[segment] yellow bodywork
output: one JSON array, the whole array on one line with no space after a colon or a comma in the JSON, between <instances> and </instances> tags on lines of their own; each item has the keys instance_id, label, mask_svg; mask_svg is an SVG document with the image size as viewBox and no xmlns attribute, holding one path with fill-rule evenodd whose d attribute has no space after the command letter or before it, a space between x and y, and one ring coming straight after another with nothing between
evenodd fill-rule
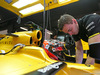
<instances>
[{"instance_id":1,"label":"yellow bodywork","mask_svg":"<svg viewBox=\"0 0 100 75\"><path fill-rule=\"evenodd\" d=\"M1 65L0 71L0 75L18 75L25 74L29 72L33 71L45 66L50 64L54 62L57 62L55 61L54 61L49 58L48 57L42 48L34 46L27 46L19 50L15 49L18 50L10 53L11 54L4 55L0 55L0 61L3 61L1 62L0 63L0 67Z\"/></svg>"},{"instance_id":2,"label":"yellow bodywork","mask_svg":"<svg viewBox=\"0 0 100 75\"><path fill-rule=\"evenodd\" d=\"M29 41L30 41L29 37L32 37L33 40L35 37L35 40L40 41L42 36L40 35L42 35L40 31L38 30L34 31L30 31L20 32L12 33L16 35L12 35L6 36L4 38L4 35L0 37L3 37L3 39L0 40L0 50L2 54L4 50L6 52L7 52L13 48L17 43L21 43L25 45L26 46L20 47L22 46L17 46L14 50L9 53L5 55L0 55L0 75L21 75L25 74L27 75L31 73L33 73L32 75L39 75L41 74L36 74L34 73L35 71L39 72L43 75L46 73L44 72L49 72L49 70L53 69L57 69L61 66L59 64L65 63L63 64L65 64L62 68L57 71L56 72L54 75L99 75L100 73L100 66L99 64L95 64L94 66L92 65L89 67L84 64L80 64L67 62L54 60L48 57L48 56L43 48L39 47L38 46L38 45L35 46L32 42L30 45ZM39 36L36 40L36 36L33 36L37 34L39 33L40 37ZM50 65L55 63L59 63L58 64L52 65ZM14 36L17 35L18 37Z\"/></svg>"}]
</instances>

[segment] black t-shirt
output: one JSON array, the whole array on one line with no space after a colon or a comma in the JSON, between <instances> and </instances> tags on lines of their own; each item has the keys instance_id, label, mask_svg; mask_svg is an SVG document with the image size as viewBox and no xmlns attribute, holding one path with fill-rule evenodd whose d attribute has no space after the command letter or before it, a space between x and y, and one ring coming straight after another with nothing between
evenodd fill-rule
<instances>
[{"instance_id":1,"label":"black t-shirt","mask_svg":"<svg viewBox=\"0 0 100 75\"><path fill-rule=\"evenodd\" d=\"M87 15L83 17L78 20L77 21L79 25L79 33L77 35L73 35L74 40L77 41L81 39L87 42L88 42L88 38L93 35L100 32L100 15L88 14L90 15Z\"/></svg>"}]
</instances>

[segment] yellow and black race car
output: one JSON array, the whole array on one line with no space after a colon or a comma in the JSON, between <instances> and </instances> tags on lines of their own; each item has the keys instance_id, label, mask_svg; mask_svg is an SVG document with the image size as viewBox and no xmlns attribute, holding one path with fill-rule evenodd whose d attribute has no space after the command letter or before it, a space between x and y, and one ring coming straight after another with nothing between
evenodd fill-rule
<instances>
[{"instance_id":1,"label":"yellow and black race car","mask_svg":"<svg viewBox=\"0 0 100 75\"><path fill-rule=\"evenodd\" d=\"M25 75L23 74L28 75L79 75L77 74L82 75L99 75L100 73L100 65L96 63L94 64L96 65L86 66L85 64L81 64L66 62L62 61L54 60L50 58L49 57L43 48L39 47L38 48L39 44L36 42L39 42L41 39L42 35L40 30L32 30L34 31L29 31L17 32L5 35L0 35L1 40L0 41L0 62L1 60L0 65L0 75Z\"/></svg>"},{"instance_id":2,"label":"yellow and black race car","mask_svg":"<svg viewBox=\"0 0 100 75\"><path fill-rule=\"evenodd\" d=\"M100 64L95 63L95 65L92 65L88 66L84 64L81 64L69 62L57 60L54 60L50 58L42 47L39 47L42 38L42 34L40 30L33 30L31 31L25 31L12 33L6 34L0 34L0 75L100 75ZM1 0L0 2L0 6L9 10L13 12L22 18L30 15L39 12L43 11L43 5L45 4L43 0L27 0L27 2L25 3L25 1L26 0ZM63 1L57 0L46 0L46 10L48 9L48 5L50 2L50 9L51 9L62 6L74 2L79 0L67 0ZM31 8L36 10L30 12L28 9L32 9L29 7L33 7ZM36 7L39 6L38 10L37 11ZM26 4L27 5L25 6L21 6L24 4Z\"/></svg>"}]
</instances>

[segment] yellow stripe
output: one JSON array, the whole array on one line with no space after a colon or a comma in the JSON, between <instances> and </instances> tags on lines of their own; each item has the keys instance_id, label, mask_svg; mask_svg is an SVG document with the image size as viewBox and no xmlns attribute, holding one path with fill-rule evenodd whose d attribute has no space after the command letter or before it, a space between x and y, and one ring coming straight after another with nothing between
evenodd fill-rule
<instances>
[{"instance_id":1,"label":"yellow stripe","mask_svg":"<svg viewBox=\"0 0 100 75\"><path fill-rule=\"evenodd\" d=\"M100 34L99 31L98 33L91 35L89 38L93 37L99 34Z\"/></svg>"},{"instance_id":2,"label":"yellow stripe","mask_svg":"<svg viewBox=\"0 0 100 75\"><path fill-rule=\"evenodd\" d=\"M64 43L64 47L67 51L67 49L65 45Z\"/></svg>"}]
</instances>

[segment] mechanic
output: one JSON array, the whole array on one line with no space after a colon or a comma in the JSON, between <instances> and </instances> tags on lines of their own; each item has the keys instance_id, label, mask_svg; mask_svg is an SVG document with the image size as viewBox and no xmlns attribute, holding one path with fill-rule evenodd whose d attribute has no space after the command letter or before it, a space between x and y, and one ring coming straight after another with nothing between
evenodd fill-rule
<instances>
[{"instance_id":1,"label":"mechanic","mask_svg":"<svg viewBox=\"0 0 100 75\"><path fill-rule=\"evenodd\" d=\"M83 49L81 41L81 39L87 42L88 42L89 46L89 54L85 63L86 64L91 64L93 65L95 61L96 58L97 60L100 59L100 15L94 14L90 14L86 15L83 17L77 20L72 16L68 14L63 14L65 15L62 15L58 21L58 25L59 29L65 33L67 33L73 36L75 41L77 42L75 42L76 48L76 63L82 63L83 57Z\"/></svg>"}]
</instances>

